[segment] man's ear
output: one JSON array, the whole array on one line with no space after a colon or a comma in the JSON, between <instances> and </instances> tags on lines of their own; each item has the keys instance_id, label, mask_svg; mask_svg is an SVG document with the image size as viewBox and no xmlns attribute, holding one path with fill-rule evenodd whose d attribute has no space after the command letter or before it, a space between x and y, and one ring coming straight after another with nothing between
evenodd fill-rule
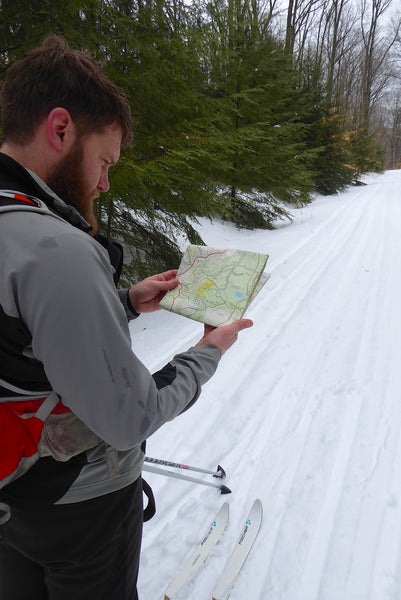
<instances>
[{"instance_id":1,"label":"man's ear","mask_svg":"<svg viewBox=\"0 0 401 600\"><path fill-rule=\"evenodd\" d=\"M74 138L74 126L70 114L67 109L61 107L57 107L52 109L47 118L46 125L46 132L48 140L53 149L59 152L64 150L68 150L70 145Z\"/></svg>"}]
</instances>

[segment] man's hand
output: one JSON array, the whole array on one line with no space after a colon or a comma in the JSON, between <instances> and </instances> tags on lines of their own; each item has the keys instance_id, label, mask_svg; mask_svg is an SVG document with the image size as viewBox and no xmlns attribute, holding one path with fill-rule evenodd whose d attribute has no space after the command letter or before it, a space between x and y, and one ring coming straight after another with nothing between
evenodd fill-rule
<instances>
[{"instance_id":1,"label":"man's hand","mask_svg":"<svg viewBox=\"0 0 401 600\"><path fill-rule=\"evenodd\" d=\"M160 301L164 296L168 290L172 290L178 285L178 281L176 278L177 270L172 270L149 277L131 287L129 293L130 302L137 313L143 313L152 312L158 309L158 305Z\"/></svg>"},{"instance_id":2,"label":"man's hand","mask_svg":"<svg viewBox=\"0 0 401 600\"><path fill-rule=\"evenodd\" d=\"M204 336L196 345L198 346L206 344L210 344L219 348L223 355L236 341L240 330L253 326L253 322L248 319L240 319L229 325L218 327L218 328L205 324L204 329Z\"/></svg>"}]
</instances>

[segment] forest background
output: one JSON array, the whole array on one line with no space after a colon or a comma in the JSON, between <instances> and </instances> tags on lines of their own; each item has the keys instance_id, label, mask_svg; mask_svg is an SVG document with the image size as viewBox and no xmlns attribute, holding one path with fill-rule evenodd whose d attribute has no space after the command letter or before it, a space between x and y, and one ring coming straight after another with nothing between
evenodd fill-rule
<instances>
[{"instance_id":1,"label":"forest background","mask_svg":"<svg viewBox=\"0 0 401 600\"><path fill-rule=\"evenodd\" d=\"M193 243L203 243L193 225L197 216L227 219L244 228L271 228L278 219L291 219L291 207L309 203L315 191L329 195L358 182L362 172L401 167L401 29L400 0L47 0L0 0L0 86L11 64L50 34L62 34L73 47L86 50L103 61L107 75L125 90L134 116L134 140L113 170L111 190L97 201L96 209L102 233L120 240L127 251L122 284L126 285L149 274L178 266L181 257L180 237Z\"/></svg>"}]
</instances>

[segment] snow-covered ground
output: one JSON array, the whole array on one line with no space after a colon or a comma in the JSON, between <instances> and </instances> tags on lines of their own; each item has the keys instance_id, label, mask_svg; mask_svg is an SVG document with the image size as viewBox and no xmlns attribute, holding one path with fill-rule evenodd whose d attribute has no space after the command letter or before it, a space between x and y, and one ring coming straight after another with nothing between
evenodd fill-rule
<instances>
[{"instance_id":1,"label":"snow-covered ground","mask_svg":"<svg viewBox=\"0 0 401 600\"><path fill-rule=\"evenodd\" d=\"M239 231L231 225L202 220L198 229L207 245L267 252L270 256L267 266L271 277L245 316L254 319L254 328L241 332L238 342L225 354L214 377L209 381L195 407L158 431L148 442L147 455L214 469L220 463L228 473L225 482L233 493L223 497L215 489L145 473L156 494L157 515L145 525L139 584L140 600L158 600L224 500L230 503L230 522L223 537L196 578L178 596L183 600L208 600L254 498L263 501L264 517L260 533L230 596L231 600L399 600L401 596L401 170L366 177L367 186L351 188L336 196L316 198L311 205L294 211L294 220L273 231ZM185 318L162 311L141 317L131 325L134 351L152 371L166 363L172 355L196 343L202 335L202 326Z\"/></svg>"}]
</instances>

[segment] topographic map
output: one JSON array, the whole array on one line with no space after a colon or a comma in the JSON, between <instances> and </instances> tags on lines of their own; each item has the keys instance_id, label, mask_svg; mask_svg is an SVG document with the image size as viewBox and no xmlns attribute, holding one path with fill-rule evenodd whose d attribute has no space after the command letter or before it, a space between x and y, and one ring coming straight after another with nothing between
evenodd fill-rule
<instances>
[{"instance_id":1,"label":"topographic map","mask_svg":"<svg viewBox=\"0 0 401 600\"><path fill-rule=\"evenodd\" d=\"M262 273L268 258L268 254L261 254L247 251L230 249L218 249L206 246L189 245L186 249L177 274L179 285L173 290L167 293L160 303L160 307L165 309L213 326L227 325L242 317L246 309L268 278L268 274Z\"/></svg>"}]
</instances>

